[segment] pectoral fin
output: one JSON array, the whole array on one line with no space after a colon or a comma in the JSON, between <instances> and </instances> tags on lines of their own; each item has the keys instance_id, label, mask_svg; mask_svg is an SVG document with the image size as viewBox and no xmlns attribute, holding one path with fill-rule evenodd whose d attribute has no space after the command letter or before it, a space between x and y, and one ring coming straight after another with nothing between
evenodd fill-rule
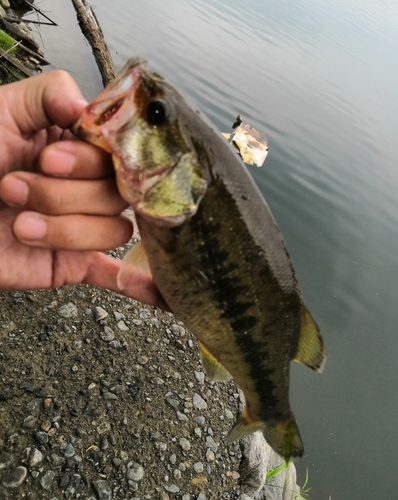
<instances>
[{"instance_id":1,"label":"pectoral fin","mask_svg":"<svg viewBox=\"0 0 398 500\"><path fill-rule=\"evenodd\" d=\"M232 377L231 375L224 367L208 350L203 344L199 342L199 353L205 373L210 380L219 381L229 381Z\"/></svg>"},{"instance_id":2,"label":"pectoral fin","mask_svg":"<svg viewBox=\"0 0 398 500\"><path fill-rule=\"evenodd\" d=\"M313 370L320 373L323 369L326 361L326 354L322 338L320 334L319 329L306 307L303 303L301 306L301 327L298 348L293 361L301 362Z\"/></svg>"},{"instance_id":3,"label":"pectoral fin","mask_svg":"<svg viewBox=\"0 0 398 500\"><path fill-rule=\"evenodd\" d=\"M122 290L148 285L151 280L151 273L147 256L145 250L141 241L140 241L130 249L124 257L121 263L120 269L117 276L117 285Z\"/></svg>"}]
</instances>

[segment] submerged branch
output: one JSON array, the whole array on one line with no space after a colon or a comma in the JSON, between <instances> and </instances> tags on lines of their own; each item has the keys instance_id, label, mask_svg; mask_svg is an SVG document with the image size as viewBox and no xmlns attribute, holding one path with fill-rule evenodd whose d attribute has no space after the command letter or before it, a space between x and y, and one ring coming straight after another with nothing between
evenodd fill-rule
<instances>
[{"instance_id":1,"label":"submerged branch","mask_svg":"<svg viewBox=\"0 0 398 500\"><path fill-rule=\"evenodd\" d=\"M82 31L90 44L100 72L104 86L114 79L115 73L112 59L105 43L102 30L88 0L71 0L74 6L77 14L77 18Z\"/></svg>"}]
</instances>

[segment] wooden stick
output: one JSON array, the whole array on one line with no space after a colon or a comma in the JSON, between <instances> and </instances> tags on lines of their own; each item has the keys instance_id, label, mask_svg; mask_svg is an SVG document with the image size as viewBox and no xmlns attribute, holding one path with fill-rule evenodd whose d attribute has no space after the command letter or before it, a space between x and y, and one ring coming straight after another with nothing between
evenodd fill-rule
<instances>
[{"instance_id":1,"label":"wooden stick","mask_svg":"<svg viewBox=\"0 0 398 500\"><path fill-rule=\"evenodd\" d=\"M94 12L88 1L89 0L71 0L74 6L77 14L77 18L82 31L90 44L100 72L102 77L103 85L105 86L114 79L115 73L112 59L105 43L103 33Z\"/></svg>"},{"instance_id":2,"label":"wooden stick","mask_svg":"<svg viewBox=\"0 0 398 500\"><path fill-rule=\"evenodd\" d=\"M49 21L50 21L51 25L58 26L58 25L47 16L38 8L36 7L27 0L25 0L25 2L29 7L37 12ZM39 24L43 24L45 23L41 23Z\"/></svg>"},{"instance_id":3,"label":"wooden stick","mask_svg":"<svg viewBox=\"0 0 398 500\"><path fill-rule=\"evenodd\" d=\"M14 66L26 76L28 77L32 76L32 72L25 67L25 66L12 56L2 49L0 47L0 57L5 59L6 60Z\"/></svg>"}]
</instances>

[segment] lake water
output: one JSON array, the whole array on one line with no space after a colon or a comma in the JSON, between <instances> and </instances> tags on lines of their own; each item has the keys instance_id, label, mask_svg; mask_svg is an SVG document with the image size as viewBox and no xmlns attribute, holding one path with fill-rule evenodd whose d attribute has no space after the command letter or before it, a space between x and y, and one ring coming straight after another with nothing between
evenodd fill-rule
<instances>
[{"instance_id":1,"label":"lake water","mask_svg":"<svg viewBox=\"0 0 398 500\"><path fill-rule=\"evenodd\" d=\"M187 92L222 131L229 131L237 113L269 136L269 155L262 169L249 168L269 204L287 243L308 306L322 329L328 352L328 362L322 376L294 363L292 372L291 401L306 447L306 456L297 465L301 485L308 467L310 491L308 498L315 500L398 499L398 478L395 470L398 440L398 296L398 178L397 163L398 125L398 3L392 0L245 0L112 0L91 0L118 70L130 56L139 54L149 60L151 67ZM73 8L64 0L44 0L40 4L61 26L41 29L47 57L58 66L70 70L90 99L102 88L91 54L78 29Z\"/></svg>"}]
</instances>

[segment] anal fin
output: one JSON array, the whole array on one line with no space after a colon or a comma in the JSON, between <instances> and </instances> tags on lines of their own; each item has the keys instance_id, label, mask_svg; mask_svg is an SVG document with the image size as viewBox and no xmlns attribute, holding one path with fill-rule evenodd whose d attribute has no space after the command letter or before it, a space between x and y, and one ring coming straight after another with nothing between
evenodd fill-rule
<instances>
[{"instance_id":1,"label":"anal fin","mask_svg":"<svg viewBox=\"0 0 398 500\"><path fill-rule=\"evenodd\" d=\"M319 331L319 329L305 305L301 303L301 327L299 337L299 342L297 351L293 360L302 363L313 370L320 373L323 369L326 361L326 354L322 337Z\"/></svg>"},{"instance_id":2,"label":"anal fin","mask_svg":"<svg viewBox=\"0 0 398 500\"><path fill-rule=\"evenodd\" d=\"M198 342L199 346L199 353L202 364L205 372L207 376L210 380L219 381L229 381L232 377L231 375L225 368L209 351L201 342Z\"/></svg>"}]
</instances>

